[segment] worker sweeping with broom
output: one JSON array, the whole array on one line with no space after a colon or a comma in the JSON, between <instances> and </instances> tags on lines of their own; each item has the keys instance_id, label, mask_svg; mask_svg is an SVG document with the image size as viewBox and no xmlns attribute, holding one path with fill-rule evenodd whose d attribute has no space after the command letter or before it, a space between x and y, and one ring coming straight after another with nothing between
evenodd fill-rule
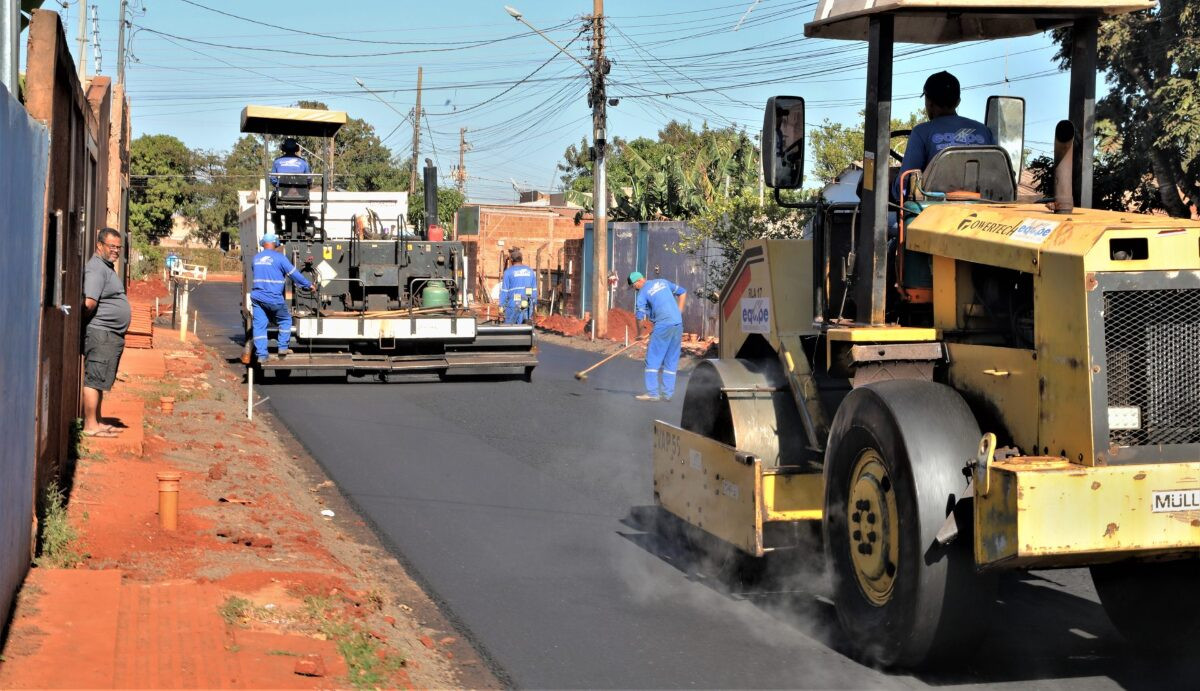
<instances>
[{"instance_id":1,"label":"worker sweeping with broom","mask_svg":"<svg viewBox=\"0 0 1200 691\"><path fill-rule=\"evenodd\" d=\"M643 323L647 319L653 324L645 360L645 392L634 397L639 401L671 400L674 391L682 338L682 313L686 300L686 290L664 278L647 279L639 272L634 271L628 275L628 284L638 291L635 303L635 316L638 321L638 339L642 337ZM661 370L661 389L659 380Z\"/></svg>"}]
</instances>

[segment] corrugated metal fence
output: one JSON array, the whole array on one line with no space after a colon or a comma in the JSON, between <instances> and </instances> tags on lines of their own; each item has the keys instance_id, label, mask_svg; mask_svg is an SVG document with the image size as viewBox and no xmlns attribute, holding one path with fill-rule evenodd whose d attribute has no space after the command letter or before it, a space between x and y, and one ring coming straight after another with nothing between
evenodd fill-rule
<instances>
[{"instance_id":1,"label":"corrugated metal fence","mask_svg":"<svg viewBox=\"0 0 1200 691\"><path fill-rule=\"evenodd\" d=\"M34 484L35 436L40 303L42 283L42 236L46 174L49 157L49 134L47 128L29 117L24 107L0 85L0 211L4 248L0 255L0 273L4 278L5 299L0 300L0 324L8 325L0 355L0 429L0 515L0 622L4 621L29 563Z\"/></svg>"},{"instance_id":2,"label":"corrugated metal fence","mask_svg":"<svg viewBox=\"0 0 1200 691\"><path fill-rule=\"evenodd\" d=\"M675 221L654 222L618 222L609 224L609 250L610 272L617 276L617 286L613 294L612 307L632 311L636 292L626 289L626 278L631 271L639 271L649 278L664 277L684 287L689 293L683 316L684 330L705 337L718 336L717 305L704 294L714 267L713 258L720 254L708 246L693 254L675 249L683 237L694 232L685 222ZM581 286L583 293L579 317L591 302L587 292L591 285L592 227L590 223L585 227L583 246L584 265Z\"/></svg>"}]
</instances>

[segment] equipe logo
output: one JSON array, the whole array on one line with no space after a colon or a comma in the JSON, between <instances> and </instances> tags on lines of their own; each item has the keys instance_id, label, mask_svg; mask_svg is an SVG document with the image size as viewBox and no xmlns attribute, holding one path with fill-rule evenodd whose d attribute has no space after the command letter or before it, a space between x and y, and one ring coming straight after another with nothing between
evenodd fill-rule
<instances>
[{"instance_id":1,"label":"equipe logo","mask_svg":"<svg viewBox=\"0 0 1200 691\"><path fill-rule=\"evenodd\" d=\"M741 319L742 332L767 334L770 330L770 306L768 298L744 298L740 301Z\"/></svg>"}]
</instances>

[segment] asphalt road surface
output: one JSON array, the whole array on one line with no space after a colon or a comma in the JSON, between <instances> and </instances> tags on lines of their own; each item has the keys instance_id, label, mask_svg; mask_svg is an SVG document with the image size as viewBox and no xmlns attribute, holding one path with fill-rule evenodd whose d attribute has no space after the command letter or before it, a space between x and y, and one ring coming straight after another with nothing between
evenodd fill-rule
<instances>
[{"instance_id":1,"label":"asphalt road surface","mask_svg":"<svg viewBox=\"0 0 1200 691\"><path fill-rule=\"evenodd\" d=\"M397 554L472 639L505 682L519 688L879 688L974 685L1034 685L1040 688L1195 687L1200 662L1141 658L1112 630L1084 569L1006 575L993 628L974 656L951 669L919 674L887 673L864 667L848 657L816 563L801 564L797 576L765 587L745 587L722 575L719 560L663 537L654 524L650 468L651 420L679 421L681 394L671 403L635 403L642 364L619 358L578 383L572 374L598 359L595 354L543 342L534 380L353 384L294 376L288 383L262 385L260 394ZM214 284L197 289L191 302L202 314L201 329L217 345L242 338L237 314L238 286Z\"/></svg>"}]
</instances>

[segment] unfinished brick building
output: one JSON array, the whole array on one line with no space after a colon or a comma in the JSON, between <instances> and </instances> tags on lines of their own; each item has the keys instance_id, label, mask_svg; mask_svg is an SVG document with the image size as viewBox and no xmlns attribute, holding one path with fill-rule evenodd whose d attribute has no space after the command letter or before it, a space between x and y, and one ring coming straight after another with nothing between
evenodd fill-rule
<instances>
[{"instance_id":1,"label":"unfinished brick building","mask_svg":"<svg viewBox=\"0 0 1200 691\"><path fill-rule=\"evenodd\" d=\"M507 262L508 250L516 247L522 250L525 263L536 270L539 280L540 311L549 311L552 301L555 313L561 311L563 303L578 290L577 280L581 267L577 266L578 258L565 252L564 243L582 240L584 231L583 220L576 224L575 218L580 209L571 207L470 204L459 209L457 223L457 239L463 242L468 264L468 281L473 299L479 304L490 302L493 287L499 284Z\"/></svg>"}]
</instances>

